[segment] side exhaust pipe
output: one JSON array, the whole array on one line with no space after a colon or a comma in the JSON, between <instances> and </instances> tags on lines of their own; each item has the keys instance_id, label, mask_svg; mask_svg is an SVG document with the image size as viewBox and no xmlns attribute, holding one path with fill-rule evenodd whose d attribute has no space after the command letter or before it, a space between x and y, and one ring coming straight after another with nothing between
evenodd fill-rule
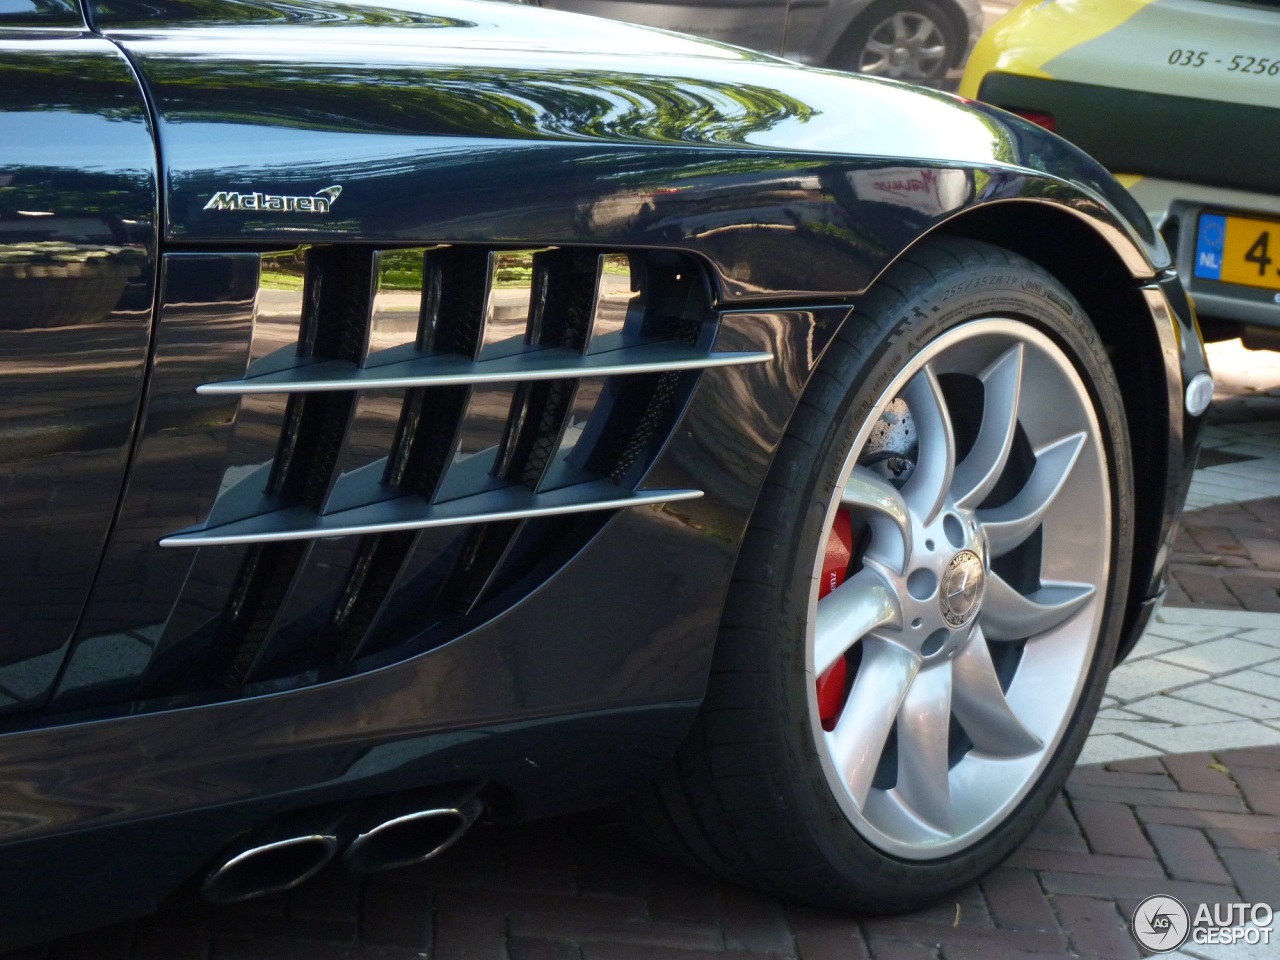
<instances>
[{"instance_id":1,"label":"side exhaust pipe","mask_svg":"<svg viewBox=\"0 0 1280 960\"><path fill-rule=\"evenodd\" d=\"M284 892L298 886L318 873L331 861L339 848L337 833L322 829L315 831L275 829L271 834L261 834L241 844L235 853L210 872L202 886L203 896L212 903L234 903L262 896Z\"/></svg>"},{"instance_id":2,"label":"side exhaust pipe","mask_svg":"<svg viewBox=\"0 0 1280 960\"><path fill-rule=\"evenodd\" d=\"M458 840L471 826L483 810L483 802L477 797L473 796L458 803L437 805L419 809L403 809L396 815L385 814L374 821L357 835L344 854L344 863L354 872L363 873L387 870L421 863L441 853Z\"/></svg>"}]
</instances>

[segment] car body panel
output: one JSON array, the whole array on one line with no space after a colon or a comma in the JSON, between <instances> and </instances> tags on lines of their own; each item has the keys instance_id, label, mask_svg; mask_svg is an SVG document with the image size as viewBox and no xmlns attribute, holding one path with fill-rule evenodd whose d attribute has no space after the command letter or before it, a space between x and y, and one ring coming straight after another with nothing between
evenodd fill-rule
<instances>
[{"instance_id":1,"label":"car body panel","mask_svg":"<svg viewBox=\"0 0 1280 960\"><path fill-rule=\"evenodd\" d=\"M1280 72L1280 12L1272 5L1215 0L1126 0L1122 2L1024 3L999 22L977 47L962 84L962 93L1006 107L1053 114L1057 131L1094 155L1134 192L1154 223L1166 231L1175 250L1179 271L1207 317L1260 327L1280 327L1280 274L1271 275L1270 287L1217 281L1213 271L1198 271L1197 233L1200 213L1275 219L1274 171L1280 160L1280 113L1275 89ZM1170 129L1196 130L1174 151L1167 146Z\"/></svg>"},{"instance_id":2,"label":"car body panel","mask_svg":"<svg viewBox=\"0 0 1280 960\"><path fill-rule=\"evenodd\" d=\"M671 35L503 5L459 2L385 4L112 2L92 6L92 21L132 57L155 115L165 214L149 372L127 478L95 582L49 708L4 717L0 744L0 889L30 889L31 897L0 899L0 944L15 945L75 926L150 909L239 832L277 813L426 785L489 782L507 798L503 814L531 817L610 801L644 782L671 757L702 699L728 584L745 528L793 410L837 329L858 321L858 296L921 238L1003 210L1065 218L1103 247L1123 297L1142 308L1107 320L1134 324L1155 347L1141 360L1160 386L1153 404L1166 495L1154 507L1130 617L1139 626L1164 573L1154 559L1169 537L1199 433L1181 407L1185 380L1205 368L1189 307L1169 289L1167 250L1131 198L1084 155L1029 123L939 94L818 71ZM279 452L286 400L195 391L303 344L297 314L308 287L280 283L280 265L302 248L337 265L380 263L383 254L453 242L458 247L613 250L675 259L706 282L706 349L767 359L678 377L669 429L625 478L637 491L697 490L701 497L615 510L569 524L520 577L489 587L446 624L414 622L405 644L290 672L214 673L204 646L229 617L252 547L161 548L159 540L183 529L198 531ZM355 550L350 537L312 540L293 557L268 637L287 639L322 593L340 591L326 573ZM344 424L339 459L388 440L377 410L356 404ZM505 401L469 425L479 435L510 417ZM458 540L425 537L413 547L446 556ZM229 191L254 197L250 210L210 202ZM273 204L267 197L317 198L328 204Z\"/></svg>"},{"instance_id":3,"label":"car body panel","mask_svg":"<svg viewBox=\"0 0 1280 960\"><path fill-rule=\"evenodd\" d=\"M352 14L344 22L271 26L269 22L167 29L162 16L143 29L127 5L117 4L94 17L136 59L156 106L167 190L166 237L177 242L289 242L304 221L309 239L466 239L477 232L514 241L567 242L609 231L617 243L654 242L639 232L657 230L677 243L661 204L704 203L707 188L728 196L696 231L728 249L717 257L726 300L796 294L859 293L924 224L911 223L897 240L873 248L820 226L821 242L850 263L832 279L733 277L733 265L744 262L737 244L783 242L758 229L711 232L732 211L732 191L720 185L742 170L741 190L787 170L787 188L812 199L801 220L837 218L820 177L848 174L851 195L865 194L878 210L939 222L978 201L1000 198L1003 183L1059 195L1088 190L1073 207L1127 233L1150 267L1133 266L1137 275L1164 267L1168 254L1104 171L1027 124L961 109L952 98L835 73L799 71L789 64L654 31L499 4L433 4L449 21L379 27ZM306 197L333 183L344 189L330 216L252 216L204 207L222 190L259 190ZM515 167L551 189L562 180L581 193L589 165L602 147L627 151L626 171L580 196L551 193L548 203L577 217L575 224L546 222L546 208L500 192L521 187ZM912 158L935 185L981 168L980 185L944 189L906 184L911 172L890 158ZM582 223L581 204L600 205L604 194L616 212L607 231ZM453 184L479 166L491 191L480 194ZM682 182L656 201L645 191L674 175ZM755 215L790 222L786 203ZM431 202L408 206L399 199L435 191ZM519 89L525 109L510 111L511 89ZM362 39L358 64L345 45ZM403 93L393 101L384 92L393 82ZM289 31L289 45L273 39L275 31ZM911 198L894 197L898 180ZM196 78L215 78L193 92ZM616 102L634 105L619 115Z\"/></svg>"},{"instance_id":4,"label":"car body panel","mask_svg":"<svg viewBox=\"0 0 1280 960\"><path fill-rule=\"evenodd\" d=\"M117 505L140 403L151 328L158 200L154 142L142 94L128 63L115 46L101 39L46 34L37 38L0 37L0 354L0 398L5 412L0 461L0 554L6 574L0 586L4 628L0 633L0 712L39 705L53 687L92 580Z\"/></svg>"}]
</instances>

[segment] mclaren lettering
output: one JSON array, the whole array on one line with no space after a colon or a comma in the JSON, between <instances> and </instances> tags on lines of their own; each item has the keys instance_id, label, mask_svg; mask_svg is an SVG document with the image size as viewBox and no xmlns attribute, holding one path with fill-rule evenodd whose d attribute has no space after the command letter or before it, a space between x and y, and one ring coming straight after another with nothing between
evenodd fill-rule
<instances>
[{"instance_id":1,"label":"mclaren lettering","mask_svg":"<svg viewBox=\"0 0 1280 960\"><path fill-rule=\"evenodd\" d=\"M227 190L217 191L204 206L204 210L249 211L272 213L281 212L293 212L317 214L327 214L342 192L340 184L322 189L310 196L277 195L255 191L246 192Z\"/></svg>"}]
</instances>

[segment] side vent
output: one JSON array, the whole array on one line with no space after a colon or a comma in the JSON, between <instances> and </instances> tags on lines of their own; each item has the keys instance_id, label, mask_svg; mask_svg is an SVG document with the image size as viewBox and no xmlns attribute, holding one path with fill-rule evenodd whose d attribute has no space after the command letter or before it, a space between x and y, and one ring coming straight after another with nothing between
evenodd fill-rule
<instances>
[{"instance_id":1,"label":"side vent","mask_svg":"<svg viewBox=\"0 0 1280 960\"><path fill-rule=\"evenodd\" d=\"M671 253L562 249L519 252L464 245L406 251L317 246L306 251L298 342L255 359L240 379L200 384L200 394L287 396L274 457L224 489L204 525L169 534L160 544L174 548L236 548L242 551L237 579L221 613L205 673L229 686L335 668L398 647L435 628L437 633L555 560L617 509L701 497L695 489L643 489L642 481L704 369L769 361L771 354L715 352L716 320L705 275L693 260ZM333 586L316 594L319 569Z\"/></svg>"}]
</instances>

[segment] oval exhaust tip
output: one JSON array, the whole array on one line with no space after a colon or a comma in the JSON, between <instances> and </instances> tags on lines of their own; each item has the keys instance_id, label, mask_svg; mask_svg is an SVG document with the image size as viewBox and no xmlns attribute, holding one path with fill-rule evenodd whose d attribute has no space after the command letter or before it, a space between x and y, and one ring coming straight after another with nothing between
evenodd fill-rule
<instances>
[{"instance_id":1,"label":"oval exhaust tip","mask_svg":"<svg viewBox=\"0 0 1280 960\"><path fill-rule=\"evenodd\" d=\"M212 903L233 903L289 890L305 882L326 866L337 851L338 841L336 836L316 833L287 838L250 847L228 860L209 874L202 887L203 896Z\"/></svg>"},{"instance_id":2,"label":"oval exhaust tip","mask_svg":"<svg viewBox=\"0 0 1280 960\"><path fill-rule=\"evenodd\" d=\"M480 807L478 803L452 807L444 807L415 811L388 819L359 834L344 853L344 863L354 872L363 873L393 869L421 863L443 852L462 836L478 816Z\"/></svg>"}]
</instances>

